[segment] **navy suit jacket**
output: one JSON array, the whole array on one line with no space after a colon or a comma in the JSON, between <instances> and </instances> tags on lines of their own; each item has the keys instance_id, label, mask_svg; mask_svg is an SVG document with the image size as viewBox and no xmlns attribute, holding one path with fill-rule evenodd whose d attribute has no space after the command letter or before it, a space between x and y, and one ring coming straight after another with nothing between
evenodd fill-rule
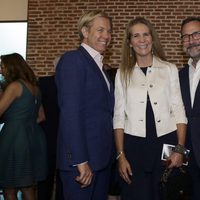
<instances>
[{"instance_id":1,"label":"navy suit jacket","mask_svg":"<svg viewBox=\"0 0 200 200\"><path fill-rule=\"evenodd\" d=\"M189 73L189 67L188 65L184 65L186 66L182 69L181 69L179 73L180 81L182 96L188 120L188 124L187 138L186 142L189 143L189 146L192 145L193 150L195 158L199 167L200 167L200 81L198 84L195 95L193 107L192 109L191 102L190 92ZM188 138L189 135L190 138Z\"/></svg>"},{"instance_id":2,"label":"navy suit jacket","mask_svg":"<svg viewBox=\"0 0 200 200\"><path fill-rule=\"evenodd\" d=\"M93 170L99 170L105 168L111 160L113 156L113 133L112 120L114 100L112 83L111 85L110 92L108 88L105 80L99 68L93 59L83 47L79 47L77 50L66 52L61 58L56 69L56 80L58 95L58 102L60 109L60 117L57 150L57 167L62 170L69 170L74 169L73 165L88 161Z\"/></svg>"}]
</instances>

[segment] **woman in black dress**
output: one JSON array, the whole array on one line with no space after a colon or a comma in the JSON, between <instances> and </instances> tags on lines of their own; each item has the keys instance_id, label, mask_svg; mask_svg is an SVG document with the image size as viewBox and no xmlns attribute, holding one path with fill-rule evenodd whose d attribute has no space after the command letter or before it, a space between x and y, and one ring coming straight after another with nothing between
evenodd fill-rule
<instances>
[{"instance_id":1,"label":"woman in black dress","mask_svg":"<svg viewBox=\"0 0 200 200\"><path fill-rule=\"evenodd\" d=\"M163 143L175 145L177 151L172 153L169 159L171 163L168 167L177 167L182 165L185 139L186 125L187 121L181 95L178 76L178 71L175 65L168 62L166 60L157 35L151 23L147 20L143 18L137 18L130 21L127 26L123 46L122 63L117 73L115 81L115 100L114 119L115 139L117 151L117 156L119 171L121 178L121 196L122 200L156 200L160 199L159 194L159 181L164 168L161 158Z\"/></svg>"}]
</instances>

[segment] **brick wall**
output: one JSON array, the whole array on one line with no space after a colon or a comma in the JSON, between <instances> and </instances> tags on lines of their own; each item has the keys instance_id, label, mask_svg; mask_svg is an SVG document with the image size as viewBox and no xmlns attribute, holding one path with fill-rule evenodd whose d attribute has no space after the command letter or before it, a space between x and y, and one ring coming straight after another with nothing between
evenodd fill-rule
<instances>
[{"instance_id":1,"label":"brick wall","mask_svg":"<svg viewBox=\"0 0 200 200\"><path fill-rule=\"evenodd\" d=\"M176 64L179 68L183 62L186 62L187 58L182 50L179 31L182 19L188 16L199 16L200 12L200 0L120 0L43 0L29 0L28 17L28 35L27 58L28 63L31 65L38 76L51 75L54 71L53 62L54 58L66 51L73 49L79 46L79 40L77 30L77 22L79 18L85 10L100 9L106 11L113 19L113 37L112 42L105 56L105 62L114 67L119 67L121 51L121 44L125 27L129 19L133 18L136 16L143 16L150 20L155 26L165 50L168 60Z\"/></svg>"}]
</instances>

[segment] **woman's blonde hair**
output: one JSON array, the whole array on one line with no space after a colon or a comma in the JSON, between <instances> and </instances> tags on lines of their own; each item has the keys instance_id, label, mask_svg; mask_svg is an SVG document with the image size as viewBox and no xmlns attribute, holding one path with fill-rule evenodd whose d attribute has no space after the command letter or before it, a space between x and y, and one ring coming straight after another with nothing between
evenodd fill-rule
<instances>
[{"instance_id":1,"label":"woman's blonde hair","mask_svg":"<svg viewBox=\"0 0 200 200\"><path fill-rule=\"evenodd\" d=\"M142 17L138 17L129 21L126 27L125 33L123 41L122 50L122 60L120 68L122 75L122 77L126 84L130 81L130 75L135 66L136 62L137 62L136 57L136 55L134 50L131 46L130 48L131 33L131 29L134 25L139 24L143 24L147 26L149 30L149 32L152 37L152 43L153 41L152 48L152 54L158 57L163 60L166 60L165 55L163 50L158 36L152 24L146 19Z\"/></svg>"}]
</instances>

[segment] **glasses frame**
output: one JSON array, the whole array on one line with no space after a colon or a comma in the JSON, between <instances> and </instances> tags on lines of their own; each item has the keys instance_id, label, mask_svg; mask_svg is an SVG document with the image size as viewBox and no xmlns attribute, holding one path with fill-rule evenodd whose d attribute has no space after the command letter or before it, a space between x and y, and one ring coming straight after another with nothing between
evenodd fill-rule
<instances>
[{"instance_id":1,"label":"glasses frame","mask_svg":"<svg viewBox=\"0 0 200 200\"><path fill-rule=\"evenodd\" d=\"M195 31L197 32L193 32L192 34L185 34L181 36L181 39L183 42L187 42L191 39L189 38L192 37L192 39L196 40L200 39L200 31Z\"/></svg>"}]
</instances>

